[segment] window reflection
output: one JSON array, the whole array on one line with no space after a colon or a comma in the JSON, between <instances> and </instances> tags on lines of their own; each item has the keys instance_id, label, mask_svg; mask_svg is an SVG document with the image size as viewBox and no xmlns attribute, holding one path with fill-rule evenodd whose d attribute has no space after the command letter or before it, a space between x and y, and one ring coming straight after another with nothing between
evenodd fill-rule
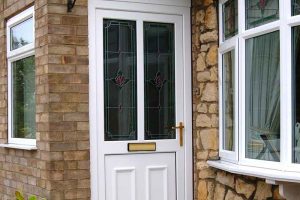
<instances>
[{"instance_id":1,"label":"window reflection","mask_svg":"<svg viewBox=\"0 0 300 200\"><path fill-rule=\"evenodd\" d=\"M223 148L226 150L230 151L234 151L234 142L235 144L234 137L234 90L234 64L235 60L234 51L233 49L232 51L228 52L223 55L223 117L224 115L223 124L223 130L224 138L223 143L224 141Z\"/></svg>"},{"instance_id":2,"label":"window reflection","mask_svg":"<svg viewBox=\"0 0 300 200\"><path fill-rule=\"evenodd\" d=\"M14 50L31 43L33 42L33 18L30 18L26 20L15 26L11 28L11 50Z\"/></svg>"}]
</instances>

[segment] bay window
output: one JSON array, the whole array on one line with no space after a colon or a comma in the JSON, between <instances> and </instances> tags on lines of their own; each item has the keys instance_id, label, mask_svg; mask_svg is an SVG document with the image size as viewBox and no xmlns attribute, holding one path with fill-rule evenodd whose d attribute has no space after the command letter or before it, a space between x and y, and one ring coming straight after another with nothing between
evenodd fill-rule
<instances>
[{"instance_id":1,"label":"bay window","mask_svg":"<svg viewBox=\"0 0 300 200\"><path fill-rule=\"evenodd\" d=\"M34 44L34 8L31 7L17 15L7 21L7 52L8 74L8 144L23 145L36 146L36 139L35 96L35 67Z\"/></svg>"},{"instance_id":2,"label":"bay window","mask_svg":"<svg viewBox=\"0 0 300 200\"><path fill-rule=\"evenodd\" d=\"M216 162L209 161L210 165L219 168L233 172L243 171L243 174L251 175L269 179L294 182L300 182L300 126L300 14L300 0L295 0L219 0L220 27L219 67L220 117L220 161ZM262 169L269 169L268 173Z\"/></svg>"}]
</instances>

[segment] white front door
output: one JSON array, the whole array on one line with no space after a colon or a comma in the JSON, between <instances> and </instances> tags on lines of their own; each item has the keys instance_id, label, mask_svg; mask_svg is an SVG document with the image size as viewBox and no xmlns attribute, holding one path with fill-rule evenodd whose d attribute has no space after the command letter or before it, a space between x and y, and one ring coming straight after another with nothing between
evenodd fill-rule
<instances>
[{"instance_id":1,"label":"white front door","mask_svg":"<svg viewBox=\"0 0 300 200\"><path fill-rule=\"evenodd\" d=\"M191 102L186 102L191 91L186 91L186 81L190 79L185 61L184 31L183 16L178 15L150 13L138 11L123 11L111 9L97 9L95 15L95 74L96 81L94 95L96 106L92 108L96 109L95 114L96 122L94 131L97 135L97 168L98 198L108 200L186 200L187 173L193 174L191 170L186 168L193 163L187 163L186 151L191 152L191 135L187 136L190 124L190 116L186 116L186 107L191 106Z\"/></svg>"}]
</instances>

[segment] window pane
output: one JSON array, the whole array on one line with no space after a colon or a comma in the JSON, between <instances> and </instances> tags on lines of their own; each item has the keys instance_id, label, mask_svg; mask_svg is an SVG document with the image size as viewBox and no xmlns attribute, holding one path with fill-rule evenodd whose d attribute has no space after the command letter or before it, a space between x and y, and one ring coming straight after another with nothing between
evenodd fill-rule
<instances>
[{"instance_id":1,"label":"window pane","mask_svg":"<svg viewBox=\"0 0 300 200\"><path fill-rule=\"evenodd\" d=\"M246 120L246 157L248 158L273 161L280 161L280 55L279 32L274 32L250 39L246 40Z\"/></svg>"},{"instance_id":2,"label":"window pane","mask_svg":"<svg viewBox=\"0 0 300 200\"><path fill-rule=\"evenodd\" d=\"M11 50L14 50L21 47L31 43L33 42L33 20L34 19L30 18L25 21L11 28Z\"/></svg>"},{"instance_id":3,"label":"window pane","mask_svg":"<svg viewBox=\"0 0 300 200\"><path fill-rule=\"evenodd\" d=\"M300 13L300 0L291 0L292 2L292 15L294 16L295 15L299 15Z\"/></svg>"},{"instance_id":4,"label":"window pane","mask_svg":"<svg viewBox=\"0 0 300 200\"><path fill-rule=\"evenodd\" d=\"M34 56L30 56L32 57L25 58L12 63L12 106L13 138L26 138L35 139L35 123L36 125L35 116L35 69Z\"/></svg>"},{"instance_id":5,"label":"window pane","mask_svg":"<svg viewBox=\"0 0 300 200\"><path fill-rule=\"evenodd\" d=\"M300 163L300 89L299 91L300 83L300 27L298 26L293 28L293 56L292 61L293 59L294 79L294 89L293 87L294 93L293 91L294 99L294 125L293 146L293 162L296 163Z\"/></svg>"},{"instance_id":6,"label":"window pane","mask_svg":"<svg viewBox=\"0 0 300 200\"><path fill-rule=\"evenodd\" d=\"M149 140L154 139L175 139L175 131L170 127L175 126L175 73L174 30L174 24L169 24L144 22L144 49L145 93L145 139Z\"/></svg>"},{"instance_id":7,"label":"window pane","mask_svg":"<svg viewBox=\"0 0 300 200\"><path fill-rule=\"evenodd\" d=\"M137 117L136 82L136 23L133 21L126 21L120 20L104 19L104 25L103 29L104 33L104 90L105 98L104 102L105 110L105 141L128 140L135 140L137 137Z\"/></svg>"},{"instance_id":8,"label":"window pane","mask_svg":"<svg viewBox=\"0 0 300 200\"><path fill-rule=\"evenodd\" d=\"M234 151L234 117L234 95L233 95L235 91L234 88L234 64L235 60L234 51L233 49L232 51L228 52L223 55L223 109L223 149L230 151Z\"/></svg>"},{"instance_id":9,"label":"window pane","mask_svg":"<svg viewBox=\"0 0 300 200\"><path fill-rule=\"evenodd\" d=\"M223 23L224 25L223 30L225 39L227 39L235 35L238 31L238 1L236 0L228 0L223 6L223 17L224 21Z\"/></svg>"},{"instance_id":10,"label":"window pane","mask_svg":"<svg viewBox=\"0 0 300 200\"><path fill-rule=\"evenodd\" d=\"M279 0L246 0L246 28L248 29L256 27L276 20L279 19Z\"/></svg>"}]
</instances>

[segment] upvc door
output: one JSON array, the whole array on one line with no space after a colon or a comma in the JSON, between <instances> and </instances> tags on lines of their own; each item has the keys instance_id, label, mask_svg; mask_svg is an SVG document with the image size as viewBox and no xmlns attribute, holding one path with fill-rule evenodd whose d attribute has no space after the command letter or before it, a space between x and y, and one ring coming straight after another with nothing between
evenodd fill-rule
<instances>
[{"instance_id":1,"label":"upvc door","mask_svg":"<svg viewBox=\"0 0 300 200\"><path fill-rule=\"evenodd\" d=\"M184 68L183 35L183 17L178 15L150 14L150 13L109 10L97 10L95 26L96 44L96 87L97 131L99 152L97 152L100 189L101 200L183 200L185 189L185 136L184 97L185 93L184 86L185 72Z\"/></svg>"}]
</instances>

